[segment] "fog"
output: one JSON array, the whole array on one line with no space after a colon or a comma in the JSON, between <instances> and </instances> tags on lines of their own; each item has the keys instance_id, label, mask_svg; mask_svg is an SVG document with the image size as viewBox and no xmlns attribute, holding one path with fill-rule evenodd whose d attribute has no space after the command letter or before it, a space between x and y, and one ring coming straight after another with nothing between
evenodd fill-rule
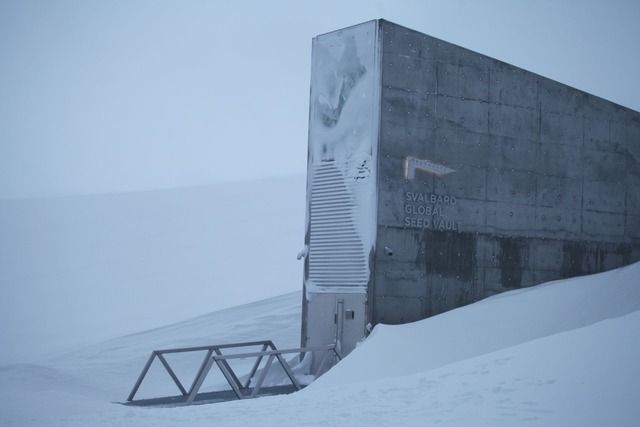
<instances>
[{"instance_id":1,"label":"fog","mask_svg":"<svg viewBox=\"0 0 640 427\"><path fill-rule=\"evenodd\" d=\"M505 0L469 1L355 1L346 3L333 0L312 3L291 1L182 2L145 0L133 2L7 0L0 3L0 199L154 189L302 173L306 167L311 41L314 36L373 19L383 18L507 62L634 109L640 109L640 90L637 84L640 67L636 44L640 41L640 3L631 1L557 1L515 2Z\"/></svg>"}]
</instances>

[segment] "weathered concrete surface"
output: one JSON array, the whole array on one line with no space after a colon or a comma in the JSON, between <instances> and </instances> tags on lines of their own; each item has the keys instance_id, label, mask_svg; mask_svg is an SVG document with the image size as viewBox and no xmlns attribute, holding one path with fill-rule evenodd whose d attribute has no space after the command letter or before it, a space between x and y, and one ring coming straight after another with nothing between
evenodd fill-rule
<instances>
[{"instance_id":1,"label":"weathered concrete surface","mask_svg":"<svg viewBox=\"0 0 640 427\"><path fill-rule=\"evenodd\" d=\"M373 324L413 322L464 305L497 293L557 279L608 270L640 260L640 113L513 66L380 19L315 38L314 44L310 114L307 230L302 332L302 345L321 345L336 341L346 355Z\"/></svg>"},{"instance_id":2,"label":"weathered concrete surface","mask_svg":"<svg viewBox=\"0 0 640 427\"><path fill-rule=\"evenodd\" d=\"M640 113L510 65L386 21L380 21L382 81L378 165L378 228L374 276L370 292L370 314L372 323L402 323L434 315L496 293L560 278L604 271L640 260ZM413 179L408 179L403 167L406 157L425 159L456 171L442 175L416 169ZM394 255L389 257L380 248L393 247Z\"/></svg>"}]
</instances>

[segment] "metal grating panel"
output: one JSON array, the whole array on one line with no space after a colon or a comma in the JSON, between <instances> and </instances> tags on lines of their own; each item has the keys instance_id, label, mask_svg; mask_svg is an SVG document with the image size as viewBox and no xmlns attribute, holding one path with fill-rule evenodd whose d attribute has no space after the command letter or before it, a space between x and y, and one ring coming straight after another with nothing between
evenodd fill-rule
<instances>
[{"instance_id":1,"label":"metal grating panel","mask_svg":"<svg viewBox=\"0 0 640 427\"><path fill-rule=\"evenodd\" d=\"M309 261L309 279L318 285L323 286L358 287L367 285L369 274L366 254L353 217L354 195L346 183L342 173L333 162L325 162L314 166L311 188Z\"/></svg>"}]
</instances>

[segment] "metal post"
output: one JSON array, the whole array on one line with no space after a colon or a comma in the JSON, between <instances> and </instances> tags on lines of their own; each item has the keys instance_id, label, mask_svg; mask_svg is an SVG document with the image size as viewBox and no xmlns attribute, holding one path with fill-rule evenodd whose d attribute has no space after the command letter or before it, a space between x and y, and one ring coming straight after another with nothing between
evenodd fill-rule
<instances>
[{"instance_id":1,"label":"metal post","mask_svg":"<svg viewBox=\"0 0 640 427\"><path fill-rule=\"evenodd\" d=\"M344 322L344 299L337 299L336 320L336 336L335 340L336 344L336 349L337 347L341 353L342 349L342 345Z\"/></svg>"},{"instance_id":2,"label":"metal post","mask_svg":"<svg viewBox=\"0 0 640 427\"><path fill-rule=\"evenodd\" d=\"M207 354L206 362L202 365L189 393L188 397L185 403L186 406L191 405L195 399L199 390L203 383L213 363L212 348Z\"/></svg>"},{"instance_id":3,"label":"metal post","mask_svg":"<svg viewBox=\"0 0 640 427\"><path fill-rule=\"evenodd\" d=\"M298 392L302 388L295 377L295 376L290 367L286 361L283 357L282 354L279 353L275 355L278 359L281 365L290 379L293 384Z\"/></svg>"},{"instance_id":4,"label":"metal post","mask_svg":"<svg viewBox=\"0 0 640 427\"><path fill-rule=\"evenodd\" d=\"M232 388L238 398L239 399L243 399L243 395L240 389L237 381L237 377L232 372L229 372L230 368L224 359L219 359L215 356L212 356L213 361L214 360Z\"/></svg>"},{"instance_id":5,"label":"metal post","mask_svg":"<svg viewBox=\"0 0 640 427\"><path fill-rule=\"evenodd\" d=\"M272 353L268 358L265 367L264 367L251 395L252 398L255 398L258 394L266 377L268 372L269 372L271 365L275 356Z\"/></svg>"},{"instance_id":6,"label":"metal post","mask_svg":"<svg viewBox=\"0 0 640 427\"><path fill-rule=\"evenodd\" d=\"M146 364L138 378L134 386L127 399L127 401L132 401L139 388L151 365L157 353L153 352L152 353L148 359Z\"/></svg>"},{"instance_id":7,"label":"metal post","mask_svg":"<svg viewBox=\"0 0 640 427\"><path fill-rule=\"evenodd\" d=\"M263 358L263 356L259 356L254 364L252 369L244 385L243 384L243 388L248 388ZM269 344L265 343L262 347L261 352L264 352L267 348Z\"/></svg>"},{"instance_id":8,"label":"metal post","mask_svg":"<svg viewBox=\"0 0 640 427\"><path fill-rule=\"evenodd\" d=\"M213 348L210 348L207 352L195 377L194 378L193 382L189 391L190 396L193 392L198 382L202 376L203 380L206 375L205 370L206 369L207 373L210 368L211 364L211 357L213 352ZM200 381L200 386L202 383Z\"/></svg>"},{"instance_id":9,"label":"metal post","mask_svg":"<svg viewBox=\"0 0 640 427\"><path fill-rule=\"evenodd\" d=\"M237 388L241 389L243 386L242 384L231 367L226 359L215 359L217 364L219 365L222 363L225 367L230 376L234 382ZM223 355L217 347L213 349L216 353L216 354L221 356Z\"/></svg>"},{"instance_id":10,"label":"metal post","mask_svg":"<svg viewBox=\"0 0 640 427\"><path fill-rule=\"evenodd\" d=\"M159 353L158 351L157 356L162 363L165 368L174 382L178 387L183 396L188 394L177 377L173 371L164 357L160 352Z\"/></svg>"}]
</instances>

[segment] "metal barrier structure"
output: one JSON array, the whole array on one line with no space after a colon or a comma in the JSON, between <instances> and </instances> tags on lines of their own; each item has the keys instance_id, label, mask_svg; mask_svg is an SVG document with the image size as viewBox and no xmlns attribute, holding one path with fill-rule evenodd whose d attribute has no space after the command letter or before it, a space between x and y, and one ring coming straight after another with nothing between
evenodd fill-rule
<instances>
[{"instance_id":1,"label":"metal barrier structure","mask_svg":"<svg viewBox=\"0 0 640 427\"><path fill-rule=\"evenodd\" d=\"M284 354L323 353L316 376L322 375L333 352L336 362L342 359L334 345L278 350L271 340L262 341L160 350L154 350L150 356L127 399L127 404L140 406L163 405L190 405L194 403L205 403L236 399L254 398L263 395L288 393L300 390L304 387L296 378L291 368L284 358ZM180 391L180 396L146 399L134 401L135 396L153 363L156 358L160 360L169 375ZM207 351L190 388L186 390L164 356L165 354L194 352ZM234 393L227 391L199 393L200 389L215 362ZM275 358L276 358L291 382L291 386L264 386L264 382ZM238 376L231 367L227 360L256 358L251 370L245 381L241 382ZM239 353L223 354L221 349L230 349L254 346L261 346L260 351ZM256 381L252 385L263 359L268 357Z\"/></svg>"}]
</instances>

